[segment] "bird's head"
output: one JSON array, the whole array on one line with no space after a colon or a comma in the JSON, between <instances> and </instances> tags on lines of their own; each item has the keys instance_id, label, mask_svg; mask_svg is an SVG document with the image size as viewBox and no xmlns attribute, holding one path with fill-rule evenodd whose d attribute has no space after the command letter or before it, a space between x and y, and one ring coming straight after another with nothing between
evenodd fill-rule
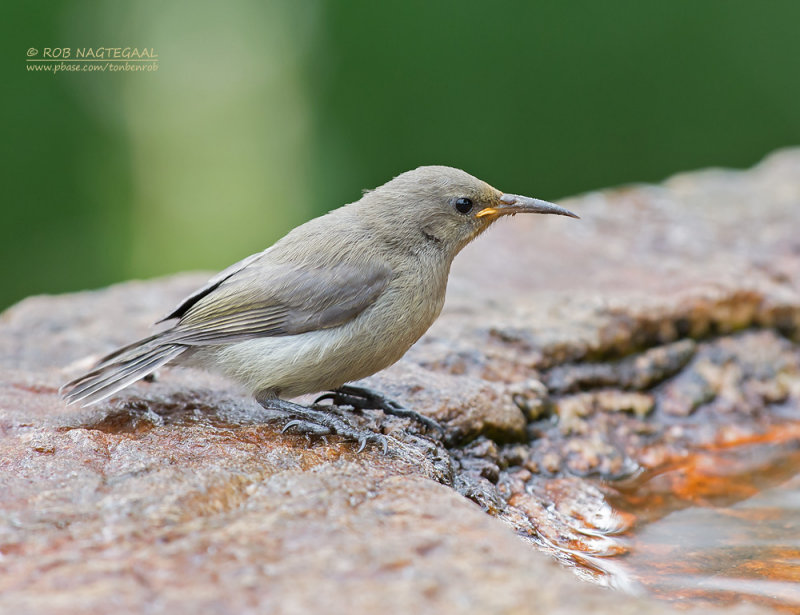
<instances>
[{"instance_id":1,"label":"bird's head","mask_svg":"<svg viewBox=\"0 0 800 615\"><path fill-rule=\"evenodd\" d=\"M443 166L424 166L400 175L365 195L362 201L367 213L383 230L393 233L398 241L436 246L452 257L473 239L501 217L521 213L555 214L579 218L576 214L549 202L499 191L488 184L459 169Z\"/></svg>"}]
</instances>

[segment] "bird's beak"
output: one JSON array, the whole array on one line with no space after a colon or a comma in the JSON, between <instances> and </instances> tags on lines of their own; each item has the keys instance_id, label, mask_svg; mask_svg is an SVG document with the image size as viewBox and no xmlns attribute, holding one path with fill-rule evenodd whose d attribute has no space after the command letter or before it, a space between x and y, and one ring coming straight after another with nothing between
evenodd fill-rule
<instances>
[{"instance_id":1,"label":"bird's beak","mask_svg":"<svg viewBox=\"0 0 800 615\"><path fill-rule=\"evenodd\" d=\"M479 211L475 214L478 218L487 216L500 217L498 216L520 213L556 214L576 218L580 218L576 214L564 208L549 202L533 198L511 194L503 194L500 198L498 204L491 207L487 207Z\"/></svg>"}]
</instances>

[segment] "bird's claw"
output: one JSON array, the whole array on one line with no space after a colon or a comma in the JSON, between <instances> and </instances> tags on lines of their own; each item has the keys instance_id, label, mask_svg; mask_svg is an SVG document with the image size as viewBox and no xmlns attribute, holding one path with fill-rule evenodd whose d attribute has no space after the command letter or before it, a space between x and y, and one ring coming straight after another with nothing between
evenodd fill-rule
<instances>
[{"instance_id":1,"label":"bird's claw","mask_svg":"<svg viewBox=\"0 0 800 615\"><path fill-rule=\"evenodd\" d=\"M334 404L337 398L336 394L333 392L329 392L321 395L316 398L313 403L317 404L321 401L323 401L329 399L334 401Z\"/></svg>"},{"instance_id":2,"label":"bird's claw","mask_svg":"<svg viewBox=\"0 0 800 615\"><path fill-rule=\"evenodd\" d=\"M442 438L445 434L445 430L437 421L410 409L406 408L397 402L384 396L380 393L369 388L350 385L345 385L337 389L319 396L314 403L329 399L337 406L345 405L359 410L374 409L381 410L387 414L411 419L428 428L437 431Z\"/></svg>"},{"instance_id":3,"label":"bird's claw","mask_svg":"<svg viewBox=\"0 0 800 615\"><path fill-rule=\"evenodd\" d=\"M344 438L358 442L359 446L357 452L363 451L369 442L381 445L384 454L388 453L388 441L386 436L368 430L356 428L343 418L324 411L317 410L282 400L269 399L261 402L263 406L271 410L278 410L291 419L283 427L280 432L284 433L291 429L306 436L319 436L323 437L330 434L337 434Z\"/></svg>"},{"instance_id":4,"label":"bird's claw","mask_svg":"<svg viewBox=\"0 0 800 615\"><path fill-rule=\"evenodd\" d=\"M373 442L381 445L383 454L386 455L388 452L388 441L385 435L379 434L362 432L361 436L359 438L359 447L356 452L359 453L365 448L368 442Z\"/></svg>"},{"instance_id":5,"label":"bird's claw","mask_svg":"<svg viewBox=\"0 0 800 615\"><path fill-rule=\"evenodd\" d=\"M281 434L287 432L289 429L294 428L300 433L307 435L325 436L333 433L330 427L306 420L295 419L286 423L281 430Z\"/></svg>"}]
</instances>

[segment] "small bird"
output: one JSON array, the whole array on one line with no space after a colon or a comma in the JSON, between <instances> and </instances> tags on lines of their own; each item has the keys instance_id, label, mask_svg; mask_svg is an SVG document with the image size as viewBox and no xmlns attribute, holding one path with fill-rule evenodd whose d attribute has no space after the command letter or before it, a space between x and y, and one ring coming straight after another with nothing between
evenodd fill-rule
<instances>
[{"instance_id":1,"label":"small bird","mask_svg":"<svg viewBox=\"0 0 800 615\"><path fill-rule=\"evenodd\" d=\"M424 166L404 173L350 203L295 228L270 247L227 268L187 298L160 322L174 321L173 327L124 347L103 358L93 370L63 386L68 403L96 404L168 363L196 367L220 373L241 384L263 407L273 409L292 419L285 427L318 434L336 433L359 442L362 449L368 441L386 443L382 436L353 427L349 422L317 405L306 407L286 400L306 393L334 391L319 398L359 408L380 408L388 413L414 417L429 426L439 427L434 421L402 407L369 389L345 385L375 373L397 362L434 322L443 306L450 266L460 250L502 216L524 213L556 214L578 218L576 214L549 202L502 192L461 170L444 166Z\"/></svg>"}]
</instances>

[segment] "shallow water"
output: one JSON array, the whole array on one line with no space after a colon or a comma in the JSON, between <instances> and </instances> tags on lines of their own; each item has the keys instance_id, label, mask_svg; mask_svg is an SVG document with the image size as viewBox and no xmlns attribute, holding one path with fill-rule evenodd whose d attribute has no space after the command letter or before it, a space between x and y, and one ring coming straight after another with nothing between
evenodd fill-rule
<instances>
[{"instance_id":1,"label":"shallow water","mask_svg":"<svg viewBox=\"0 0 800 615\"><path fill-rule=\"evenodd\" d=\"M620 517L629 519L628 527L613 537L624 554L613 557L586 557L578 559L598 582L630 592L646 594L676 603L697 606L704 604L729 605L745 600L777 608L784 612L800 613L800 439L790 437L783 440L731 447L694 454L669 467L639 476L625 484L603 485L607 501Z\"/></svg>"}]
</instances>

